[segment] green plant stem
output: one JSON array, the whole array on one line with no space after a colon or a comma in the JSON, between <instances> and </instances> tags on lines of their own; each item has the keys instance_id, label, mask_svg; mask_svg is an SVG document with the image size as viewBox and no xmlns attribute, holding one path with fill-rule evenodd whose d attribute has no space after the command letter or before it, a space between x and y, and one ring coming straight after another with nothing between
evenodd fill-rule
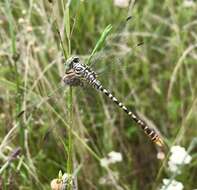
<instances>
[{"instance_id":1,"label":"green plant stem","mask_svg":"<svg viewBox=\"0 0 197 190\"><path fill-rule=\"evenodd\" d=\"M72 160L73 154L73 139L72 135L73 123L73 93L72 87L69 88L68 97L67 105L68 109L68 123L70 127L69 126L68 133L68 146L67 150L68 155L67 164L67 173L72 175L73 171L73 158ZM71 2L69 1L68 1L65 8L66 8L65 11L64 17L67 41L67 59L71 54L71 47L70 30L70 14L69 7ZM70 179L69 177L68 182L68 190L71 190L72 188L72 178Z\"/></svg>"},{"instance_id":2,"label":"green plant stem","mask_svg":"<svg viewBox=\"0 0 197 190\"><path fill-rule=\"evenodd\" d=\"M72 107L73 103L72 99L73 93L72 95L73 91L71 86L68 93L68 103L67 101L68 109L68 116L69 120L68 123L70 127L68 130L68 151L67 168L67 173L72 174L73 172L73 165L72 160L73 150L72 150L73 148L72 137L73 139L72 135L73 121L73 105ZM68 185L68 189L72 189L71 183L69 181Z\"/></svg>"},{"instance_id":3,"label":"green plant stem","mask_svg":"<svg viewBox=\"0 0 197 190\"><path fill-rule=\"evenodd\" d=\"M17 57L16 42L16 34L14 26L15 26L10 4L10 0L5 0L6 8L8 14L9 31L11 38L11 51L14 68L14 73L16 84L16 116L21 110L21 106L22 92L23 94L21 87L20 89L21 83L20 76L18 71L17 62ZM19 121L20 125L20 144L22 148L24 145L24 129L21 121Z\"/></svg>"}]
</instances>

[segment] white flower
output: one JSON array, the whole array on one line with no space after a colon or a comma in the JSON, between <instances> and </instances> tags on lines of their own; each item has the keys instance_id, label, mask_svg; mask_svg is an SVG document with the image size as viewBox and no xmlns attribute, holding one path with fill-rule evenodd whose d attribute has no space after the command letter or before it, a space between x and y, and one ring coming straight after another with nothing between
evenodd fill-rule
<instances>
[{"instance_id":1,"label":"white flower","mask_svg":"<svg viewBox=\"0 0 197 190\"><path fill-rule=\"evenodd\" d=\"M172 146L170 151L171 153L171 157L170 155L168 163L169 167L169 170L173 172L178 171L176 172L180 173L179 169L181 165L189 164L190 163L192 158L191 157L187 152L184 147L178 146Z\"/></svg>"},{"instance_id":2,"label":"white flower","mask_svg":"<svg viewBox=\"0 0 197 190\"><path fill-rule=\"evenodd\" d=\"M122 160L122 154L118 152L113 151L107 154L109 155L105 158L102 158L100 161L101 166L105 167L109 165L110 164L116 163L117 162L121 162Z\"/></svg>"},{"instance_id":3,"label":"white flower","mask_svg":"<svg viewBox=\"0 0 197 190\"><path fill-rule=\"evenodd\" d=\"M183 190L184 187L182 183L175 180L165 179L163 179L163 184L160 190Z\"/></svg>"},{"instance_id":4,"label":"white flower","mask_svg":"<svg viewBox=\"0 0 197 190\"><path fill-rule=\"evenodd\" d=\"M24 24L25 23L25 19L23 18L19 18L18 21L19 24Z\"/></svg>"},{"instance_id":5,"label":"white flower","mask_svg":"<svg viewBox=\"0 0 197 190\"><path fill-rule=\"evenodd\" d=\"M22 11L23 16L24 14L25 16L27 12L24 8Z\"/></svg>"},{"instance_id":6,"label":"white flower","mask_svg":"<svg viewBox=\"0 0 197 190\"><path fill-rule=\"evenodd\" d=\"M194 1L192 0L184 0L183 5L185 7L189 7L187 8L191 7L194 7L195 5Z\"/></svg>"},{"instance_id":7,"label":"white flower","mask_svg":"<svg viewBox=\"0 0 197 190\"><path fill-rule=\"evenodd\" d=\"M108 154L108 155L111 160L113 163L117 162L121 162L122 160L122 154L118 152L113 151Z\"/></svg>"},{"instance_id":8,"label":"white flower","mask_svg":"<svg viewBox=\"0 0 197 190\"><path fill-rule=\"evenodd\" d=\"M114 0L114 5L121 8L125 8L129 6L129 0Z\"/></svg>"},{"instance_id":9,"label":"white flower","mask_svg":"<svg viewBox=\"0 0 197 190\"><path fill-rule=\"evenodd\" d=\"M188 164L191 162L191 157L186 151L184 147L178 146L172 146L171 148L171 152L172 154L170 158L174 163L179 164L183 164L181 163Z\"/></svg>"},{"instance_id":10,"label":"white flower","mask_svg":"<svg viewBox=\"0 0 197 190\"><path fill-rule=\"evenodd\" d=\"M179 165L172 163L174 162L168 161L169 170L172 172L177 172L179 175L181 172Z\"/></svg>"},{"instance_id":11,"label":"white flower","mask_svg":"<svg viewBox=\"0 0 197 190\"><path fill-rule=\"evenodd\" d=\"M100 161L100 165L103 167L107 167L110 163L108 159L106 158L102 158Z\"/></svg>"}]
</instances>

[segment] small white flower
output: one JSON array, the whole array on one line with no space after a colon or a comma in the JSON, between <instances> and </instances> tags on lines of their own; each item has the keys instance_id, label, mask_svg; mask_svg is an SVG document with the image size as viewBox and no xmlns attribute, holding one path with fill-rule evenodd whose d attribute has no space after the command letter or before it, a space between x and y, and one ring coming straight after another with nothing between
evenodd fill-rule
<instances>
[{"instance_id":1,"label":"small white flower","mask_svg":"<svg viewBox=\"0 0 197 190\"><path fill-rule=\"evenodd\" d=\"M185 164L187 164L191 162L191 157L186 151L184 147L178 146L173 146L172 148L171 146L171 151L172 155L171 155L170 159L174 161L173 162L178 164L182 164L182 162Z\"/></svg>"},{"instance_id":2,"label":"small white flower","mask_svg":"<svg viewBox=\"0 0 197 190\"><path fill-rule=\"evenodd\" d=\"M187 152L184 147L178 146L172 146L170 151L171 153L171 157L170 155L168 163L169 167L169 170L173 172L177 171L179 173L181 172L179 171L178 170L181 165L189 164L190 163L192 158L191 157Z\"/></svg>"},{"instance_id":3,"label":"small white flower","mask_svg":"<svg viewBox=\"0 0 197 190\"><path fill-rule=\"evenodd\" d=\"M183 190L184 187L182 183L175 180L172 180L164 178L163 180L163 184L160 190Z\"/></svg>"},{"instance_id":4,"label":"small white flower","mask_svg":"<svg viewBox=\"0 0 197 190\"><path fill-rule=\"evenodd\" d=\"M118 152L113 151L107 154L109 155L105 158L102 158L100 161L101 166L104 167L108 166L109 164L113 164L117 162L121 162L122 160L122 154Z\"/></svg>"},{"instance_id":5,"label":"small white flower","mask_svg":"<svg viewBox=\"0 0 197 190\"><path fill-rule=\"evenodd\" d=\"M100 161L100 165L103 167L107 167L110 163L109 159L107 158L102 158Z\"/></svg>"},{"instance_id":6,"label":"small white flower","mask_svg":"<svg viewBox=\"0 0 197 190\"><path fill-rule=\"evenodd\" d=\"M18 21L19 24L24 24L25 23L25 19L23 18L19 18Z\"/></svg>"},{"instance_id":7,"label":"small white flower","mask_svg":"<svg viewBox=\"0 0 197 190\"><path fill-rule=\"evenodd\" d=\"M121 8L125 8L129 6L129 0L114 0L114 5Z\"/></svg>"},{"instance_id":8,"label":"small white flower","mask_svg":"<svg viewBox=\"0 0 197 190\"><path fill-rule=\"evenodd\" d=\"M122 154L118 152L113 151L108 154L108 155L111 160L113 163L117 162L121 162L122 160Z\"/></svg>"},{"instance_id":9,"label":"small white flower","mask_svg":"<svg viewBox=\"0 0 197 190\"><path fill-rule=\"evenodd\" d=\"M183 5L185 7L189 8L190 7L194 7L195 5L194 1L192 0L184 0Z\"/></svg>"},{"instance_id":10,"label":"small white flower","mask_svg":"<svg viewBox=\"0 0 197 190\"><path fill-rule=\"evenodd\" d=\"M25 16L27 12L24 8L22 11L23 16L24 14Z\"/></svg>"},{"instance_id":11,"label":"small white flower","mask_svg":"<svg viewBox=\"0 0 197 190\"><path fill-rule=\"evenodd\" d=\"M177 172L179 175L181 172L179 165L172 163L174 162L168 161L169 170L172 172Z\"/></svg>"}]
</instances>

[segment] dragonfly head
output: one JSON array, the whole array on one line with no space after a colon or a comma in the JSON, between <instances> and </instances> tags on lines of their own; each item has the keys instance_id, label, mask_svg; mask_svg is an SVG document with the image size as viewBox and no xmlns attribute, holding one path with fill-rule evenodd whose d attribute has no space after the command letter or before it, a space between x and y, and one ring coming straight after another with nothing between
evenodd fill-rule
<instances>
[{"instance_id":1,"label":"dragonfly head","mask_svg":"<svg viewBox=\"0 0 197 190\"><path fill-rule=\"evenodd\" d=\"M75 56L74 56L70 58L66 61L66 71L67 73L72 71L75 72L76 75L80 77L81 75L82 77L84 73L83 72L86 68L86 66L80 61L79 57Z\"/></svg>"},{"instance_id":2,"label":"dragonfly head","mask_svg":"<svg viewBox=\"0 0 197 190\"><path fill-rule=\"evenodd\" d=\"M65 66L66 72L72 69L74 69L74 66L78 63L80 63L80 61L79 57L75 56L71 56L73 57L68 58L65 63Z\"/></svg>"},{"instance_id":3,"label":"dragonfly head","mask_svg":"<svg viewBox=\"0 0 197 190\"><path fill-rule=\"evenodd\" d=\"M75 56L71 57L68 59L66 61L64 65L65 65L65 73L63 77L62 78L62 79L64 83L64 84L72 86L77 86L81 84L81 80L80 79L76 73L75 69L75 65L80 63L80 61L79 57Z\"/></svg>"}]
</instances>

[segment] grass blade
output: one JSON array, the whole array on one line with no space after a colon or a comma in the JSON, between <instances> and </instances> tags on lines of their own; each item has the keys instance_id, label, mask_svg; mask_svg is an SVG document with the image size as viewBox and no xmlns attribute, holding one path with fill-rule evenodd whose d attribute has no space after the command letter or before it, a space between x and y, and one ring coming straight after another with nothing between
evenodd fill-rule
<instances>
[{"instance_id":1,"label":"grass blade","mask_svg":"<svg viewBox=\"0 0 197 190\"><path fill-rule=\"evenodd\" d=\"M101 36L95 46L87 62L88 66L90 62L92 57L93 57L94 54L102 48L105 41L107 37L110 33L112 29L112 25L111 24L106 27L101 35Z\"/></svg>"}]
</instances>

